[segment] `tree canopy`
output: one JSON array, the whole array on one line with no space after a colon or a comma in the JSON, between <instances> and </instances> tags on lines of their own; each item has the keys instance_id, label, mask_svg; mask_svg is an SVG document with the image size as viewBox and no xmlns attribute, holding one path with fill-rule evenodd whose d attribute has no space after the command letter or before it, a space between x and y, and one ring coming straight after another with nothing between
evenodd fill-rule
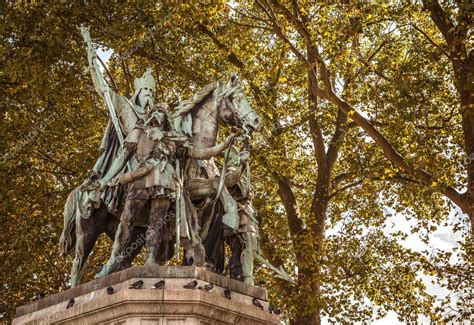
<instances>
[{"instance_id":1,"label":"tree canopy","mask_svg":"<svg viewBox=\"0 0 474 325\"><path fill-rule=\"evenodd\" d=\"M303 0L207 1L11 1L0 4L1 161L2 185L0 195L1 312L3 319L13 319L15 307L34 299L39 290L51 295L68 287L70 260L59 256L58 242L62 227L62 209L68 193L86 178L98 154L100 141L108 118L104 104L95 93L88 73L86 51L77 26L88 25L97 48L113 51L104 71L107 81L119 94L132 95L134 79L150 65L157 81L156 100L176 104L213 80L226 79L233 70L241 75L254 108L263 119L263 131L255 136L251 161L256 206L259 214L262 252L273 264L282 265L297 281L296 286L276 279L263 267L258 268L258 278L266 279L271 301L283 309L283 318L293 324L319 324L323 317L338 323L373 320L394 311L402 322L416 322L420 314L434 321L459 321L471 317L473 294L472 272L474 208L474 129L472 25L473 5L468 1L445 1L429 0L418 2L363 1L316 2ZM458 251L431 249L428 236L445 224L463 236ZM90 262L89 280L96 265L106 261L111 244L103 237ZM451 293L441 301L428 293L421 276L428 276ZM408 249L403 243L409 234L418 234L428 247L423 251ZM388 226L400 214L413 225L408 233Z\"/></svg>"}]
</instances>

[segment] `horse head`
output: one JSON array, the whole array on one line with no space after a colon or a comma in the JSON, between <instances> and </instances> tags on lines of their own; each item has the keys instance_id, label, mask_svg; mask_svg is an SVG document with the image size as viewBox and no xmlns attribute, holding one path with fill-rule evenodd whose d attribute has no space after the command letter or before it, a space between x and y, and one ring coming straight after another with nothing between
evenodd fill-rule
<instances>
[{"instance_id":1,"label":"horse head","mask_svg":"<svg viewBox=\"0 0 474 325\"><path fill-rule=\"evenodd\" d=\"M219 115L219 119L225 123L231 125L241 128L249 135L252 131L260 130L260 122L261 120L257 113L253 110L246 95L242 84L236 74L231 74L229 81L224 84L218 97Z\"/></svg>"}]
</instances>

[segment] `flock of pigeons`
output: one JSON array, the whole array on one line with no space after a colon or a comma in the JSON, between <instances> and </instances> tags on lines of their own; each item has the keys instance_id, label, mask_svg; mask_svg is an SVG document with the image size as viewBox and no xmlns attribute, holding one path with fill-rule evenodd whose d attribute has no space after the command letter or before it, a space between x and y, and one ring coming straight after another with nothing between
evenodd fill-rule
<instances>
[{"instance_id":1,"label":"flock of pigeons","mask_svg":"<svg viewBox=\"0 0 474 325\"><path fill-rule=\"evenodd\" d=\"M186 289L196 289L202 290L206 292L210 292L213 288L213 284L209 283L202 286L198 286L198 281L194 280L182 286ZM129 289L142 289L144 282L141 280L139 280L129 285ZM165 289L165 280L160 280L153 285L150 289ZM281 310L269 304L268 309L269 313L279 315L281 312ZM254 306L263 310L265 309L261 302L257 298L253 298L252 303ZM229 288L225 288L224 293L224 297L230 300L231 298L231 291ZM106 293L111 296L114 292L114 289L111 285L106 288ZM67 309L73 306L75 302L74 298L71 298L67 304L66 309ZM38 294L38 299L41 299L45 297L44 291ZM259 281L258 285L262 286L266 283L263 281Z\"/></svg>"}]
</instances>

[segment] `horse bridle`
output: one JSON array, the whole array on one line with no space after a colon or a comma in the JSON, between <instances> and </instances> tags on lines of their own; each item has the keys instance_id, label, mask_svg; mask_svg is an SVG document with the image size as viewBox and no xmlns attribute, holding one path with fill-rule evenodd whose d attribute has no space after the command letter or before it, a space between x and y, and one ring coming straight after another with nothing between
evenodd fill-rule
<instances>
[{"instance_id":1,"label":"horse bridle","mask_svg":"<svg viewBox=\"0 0 474 325\"><path fill-rule=\"evenodd\" d=\"M245 114L242 116L239 115L237 110L235 106L229 98L231 94L227 94L224 98L224 100L227 106L231 111L234 117L234 119L236 115L242 123L242 127L247 135L249 135L252 131L248 126L248 124L246 120L246 116L247 116L253 112L250 110Z\"/></svg>"}]
</instances>

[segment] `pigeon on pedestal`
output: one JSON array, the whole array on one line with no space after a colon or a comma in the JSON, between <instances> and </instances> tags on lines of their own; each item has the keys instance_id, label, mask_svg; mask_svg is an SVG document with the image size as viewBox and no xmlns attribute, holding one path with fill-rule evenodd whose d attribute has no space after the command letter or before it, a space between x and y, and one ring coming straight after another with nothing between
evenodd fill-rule
<instances>
[{"instance_id":1,"label":"pigeon on pedestal","mask_svg":"<svg viewBox=\"0 0 474 325\"><path fill-rule=\"evenodd\" d=\"M190 282L183 286L186 289L195 289L198 283L196 280L194 280Z\"/></svg>"},{"instance_id":2,"label":"pigeon on pedestal","mask_svg":"<svg viewBox=\"0 0 474 325\"><path fill-rule=\"evenodd\" d=\"M74 298L71 298L68 303L66 307L66 309L68 309L73 306L75 302Z\"/></svg>"},{"instance_id":3,"label":"pigeon on pedestal","mask_svg":"<svg viewBox=\"0 0 474 325\"><path fill-rule=\"evenodd\" d=\"M262 310L264 310L264 306L261 303L257 298L253 298L252 303L255 306L261 309Z\"/></svg>"},{"instance_id":4,"label":"pigeon on pedestal","mask_svg":"<svg viewBox=\"0 0 474 325\"><path fill-rule=\"evenodd\" d=\"M159 281L153 285L151 289L164 289L165 287L165 280L161 280Z\"/></svg>"},{"instance_id":5,"label":"pigeon on pedestal","mask_svg":"<svg viewBox=\"0 0 474 325\"><path fill-rule=\"evenodd\" d=\"M199 286L198 289L208 292L212 290L213 288L213 284L209 284L211 283L207 284L203 286Z\"/></svg>"},{"instance_id":6,"label":"pigeon on pedestal","mask_svg":"<svg viewBox=\"0 0 474 325\"><path fill-rule=\"evenodd\" d=\"M114 288L112 286L108 286L110 287L107 287L106 291L108 295L110 295L114 293Z\"/></svg>"},{"instance_id":7,"label":"pigeon on pedestal","mask_svg":"<svg viewBox=\"0 0 474 325\"><path fill-rule=\"evenodd\" d=\"M139 289L143 286L144 282L141 280L139 280L135 282L129 286L129 289Z\"/></svg>"}]
</instances>

